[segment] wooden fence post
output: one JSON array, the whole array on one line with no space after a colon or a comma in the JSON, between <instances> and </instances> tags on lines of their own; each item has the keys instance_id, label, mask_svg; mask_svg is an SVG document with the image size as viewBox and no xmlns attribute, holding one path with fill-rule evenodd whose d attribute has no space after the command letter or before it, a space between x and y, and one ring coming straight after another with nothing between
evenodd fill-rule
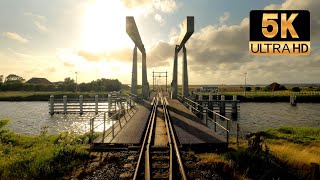
<instances>
[{"instance_id":1,"label":"wooden fence post","mask_svg":"<svg viewBox=\"0 0 320 180\"><path fill-rule=\"evenodd\" d=\"M231 113L232 117L237 117L237 115L238 111L237 113L238 107L237 97L235 94L233 97L232 108L232 109Z\"/></svg>"},{"instance_id":2,"label":"wooden fence post","mask_svg":"<svg viewBox=\"0 0 320 180\"><path fill-rule=\"evenodd\" d=\"M98 95L95 95L95 113L98 114Z\"/></svg>"},{"instance_id":3,"label":"wooden fence post","mask_svg":"<svg viewBox=\"0 0 320 180\"><path fill-rule=\"evenodd\" d=\"M83 95L80 95L79 98L80 111L80 115L84 114L83 113Z\"/></svg>"},{"instance_id":4,"label":"wooden fence post","mask_svg":"<svg viewBox=\"0 0 320 180\"><path fill-rule=\"evenodd\" d=\"M64 111L65 115L67 112L67 97L65 94L63 97Z\"/></svg>"},{"instance_id":5,"label":"wooden fence post","mask_svg":"<svg viewBox=\"0 0 320 180\"><path fill-rule=\"evenodd\" d=\"M108 110L109 116L111 114L112 102L112 98L111 94L108 94Z\"/></svg>"},{"instance_id":6,"label":"wooden fence post","mask_svg":"<svg viewBox=\"0 0 320 180\"><path fill-rule=\"evenodd\" d=\"M50 115L53 116L54 114L54 95L50 95Z\"/></svg>"},{"instance_id":7,"label":"wooden fence post","mask_svg":"<svg viewBox=\"0 0 320 180\"><path fill-rule=\"evenodd\" d=\"M223 95L221 95L220 106L220 113L221 115L225 115L225 96Z\"/></svg>"}]
</instances>

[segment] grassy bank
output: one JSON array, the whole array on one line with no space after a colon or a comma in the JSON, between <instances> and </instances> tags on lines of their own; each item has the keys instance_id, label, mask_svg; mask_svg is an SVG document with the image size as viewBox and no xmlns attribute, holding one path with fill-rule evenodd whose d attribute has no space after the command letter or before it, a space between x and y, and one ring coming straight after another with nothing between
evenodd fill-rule
<instances>
[{"instance_id":1,"label":"grassy bank","mask_svg":"<svg viewBox=\"0 0 320 180\"><path fill-rule=\"evenodd\" d=\"M275 129L268 129L259 133L261 136L263 142L260 143L261 149L257 149L253 150L248 144L246 140L241 140L238 148L235 140L231 141L230 146L232 150L225 153L214 153L200 154L201 161L211 167L216 168L217 172L223 173L227 171L235 177L235 179L244 179L248 178L253 179L305 179L310 178L311 163L320 163L320 127L283 127Z\"/></svg>"},{"instance_id":2,"label":"grassy bank","mask_svg":"<svg viewBox=\"0 0 320 180\"><path fill-rule=\"evenodd\" d=\"M69 173L74 169L84 164L82 163L91 158L89 153L86 149L88 144L89 139L89 135L78 135L71 133L64 133L56 135L46 135L44 131L41 136L31 136L16 134L9 131L1 129L2 127L6 125L9 121L5 119L0 121L0 179L55 179L60 178Z\"/></svg>"},{"instance_id":3,"label":"grassy bank","mask_svg":"<svg viewBox=\"0 0 320 180\"><path fill-rule=\"evenodd\" d=\"M73 92L40 92L20 91L9 91L7 92L0 92L0 101L48 101L50 97L50 95L54 95L56 99L57 98L61 98L65 95L66 95L70 98L77 98L80 96L78 95L83 95L85 99L89 97L94 98L95 95L98 95L99 97L103 97L107 98L109 92L77 92L79 93Z\"/></svg>"},{"instance_id":4,"label":"grassy bank","mask_svg":"<svg viewBox=\"0 0 320 180\"><path fill-rule=\"evenodd\" d=\"M0 101L48 101L50 96L54 94L55 98L62 98L64 94L71 98L77 98L82 95L86 98L92 98L96 95L106 98L109 92L77 92L79 93L73 92L42 92L20 91L8 91L6 92L0 92ZM237 99L241 102L289 102L289 95L285 93L284 94L274 93L252 93L245 96L244 97L243 92L225 92L226 100L232 100L232 95L237 95ZM315 103L320 103L320 94L300 93L302 94L296 94L298 103L308 102ZM203 93L203 98L208 100L208 93ZM130 90L123 90L122 93L130 93ZM138 93L141 93L141 89L138 89Z\"/></svg>"}]
</instances>

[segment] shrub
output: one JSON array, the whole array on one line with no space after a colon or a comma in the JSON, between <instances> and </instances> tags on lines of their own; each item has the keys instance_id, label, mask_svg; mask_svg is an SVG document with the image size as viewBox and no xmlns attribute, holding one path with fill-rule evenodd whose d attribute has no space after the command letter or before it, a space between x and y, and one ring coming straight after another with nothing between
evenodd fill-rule
<instances>
[{"instance_id":1,"label":"shrub","mask_svg":"<svg viewBox=\"0 0 320 180\"><path fill-rule=\"evenodd\" d=\"M292 90L292 92L300 92L302 90L298 87L294 87L290 90Z\"/></svg>"}]
</instances>

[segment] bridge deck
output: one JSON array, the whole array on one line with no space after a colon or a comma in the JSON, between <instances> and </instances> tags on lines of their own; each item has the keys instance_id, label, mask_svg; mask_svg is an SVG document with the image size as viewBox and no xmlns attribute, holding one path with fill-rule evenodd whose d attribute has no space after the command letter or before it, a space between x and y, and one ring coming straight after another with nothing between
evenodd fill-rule
<instances>
[{"instance_id":1,"label":"bridge deck","mask_svg":"<svg viewBox=\"0 0 320 180\"><path fill-rule=\"evenodd\" d=\"M174 124L174 128L177 136L181 145L207 145L211 144L218 145L226 145L226 139L209 128L202 122L191 112L182 104L177 100L169 99L168 97L170 115ZM130 144L137 145L142 142L143 136L149 115L151 110L146 107L139 105L139 109L123 128L119 131L114 139L106 138L103 141L101 136L95 140L95 144L117 144L126 145Z\"/></svg>"},{"instance_id":2,"label":"bridge deck","mask_svg":"<svg viewBox=\"0 0 320 180\"><path fill-rule=\"evenodd\" d=\"M211 144L218 144L225 145L226 143L226 139L208 127L197 117L191 112L181 103L177 100L172 99L168 99L169 105L169 110L172 121L178 138L181 145L188 145Z\"/></svg>"},{"instance_id":3,"label":"bridge deck","mask_svg":"<svg viewBox=\"0 0 320 180\"><path fill-rule=\"evenodd\" d=\"M94 142L96 144L104 144L102 143L111 144L140 144L144 131L150 112L150 110L144 106L138 105L138 110L127 123L123 127L119 132L119 130L115 130L116 133L118 133L113 140L110 136L104 138L101 136L97 138ZM110 132L110 129L106 130Z\"/></svg>"}]
</instances>

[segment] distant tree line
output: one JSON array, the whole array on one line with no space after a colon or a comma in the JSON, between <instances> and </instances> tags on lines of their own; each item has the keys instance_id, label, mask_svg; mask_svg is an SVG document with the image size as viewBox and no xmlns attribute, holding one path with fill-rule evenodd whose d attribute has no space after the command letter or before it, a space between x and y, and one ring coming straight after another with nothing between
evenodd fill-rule
<instances>
[{"instance_id":1,"label":"distant tree line","mask_svg":"<svg viewBox=\"0 0 320 180\"><path fill-rule=\"evenodd\" d=\"M88 83L86 83L76 84L74 80L69 77L64 79L64 81L59 83L45 84L39 84L25 83L25 79L19 76L14 74L9 74L4 80L3 75L0 75L0 91L63 91L76 92L74 91L83 92L89 92L93 91L94 92L117 91L129 88L128 86L124 85L117 79L106 79L104 78L92 81Z\"/></svg>"}]
</instances>

